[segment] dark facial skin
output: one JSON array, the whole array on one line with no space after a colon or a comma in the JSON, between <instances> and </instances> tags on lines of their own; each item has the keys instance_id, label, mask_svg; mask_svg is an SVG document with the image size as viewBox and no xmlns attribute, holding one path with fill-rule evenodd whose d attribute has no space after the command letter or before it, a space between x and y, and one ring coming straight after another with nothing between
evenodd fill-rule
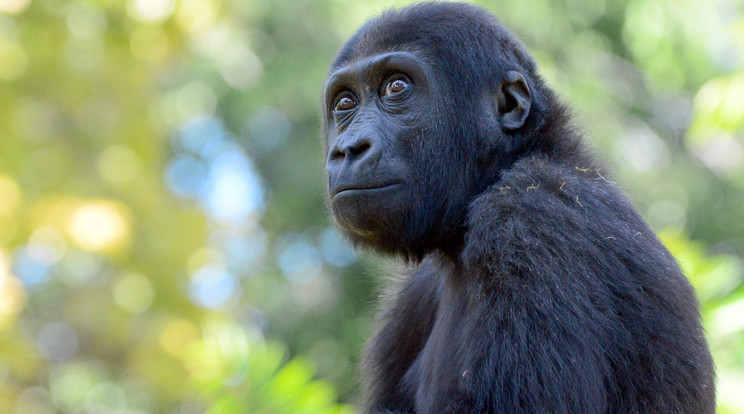
<instances>
[{"instance_id":1,"label":"dark facial skin","mask_svg":"<svg viewBox=\"0 0 744 414\"><path fill-rule=\"evenodd\" d=\"M374 245L380 244L400 233L412 213L411 197L416 195L419 177L412 173L410 166L417 156L416 145L425 137L424 126L431 122L431 116L436 113L436 90L432 89L430 70L420 58L409 52L396 52L370 56L334 71L326 84L324 108L328 129L326 170L328 174L328 187L331 209L339 225L353 237Z\"/></svg>"}]
</instances>

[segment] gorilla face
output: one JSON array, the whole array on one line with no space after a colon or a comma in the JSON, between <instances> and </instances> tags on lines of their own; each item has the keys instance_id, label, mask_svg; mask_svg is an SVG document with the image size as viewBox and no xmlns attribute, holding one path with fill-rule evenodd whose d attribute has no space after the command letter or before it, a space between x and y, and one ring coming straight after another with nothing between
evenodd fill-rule
<instances>
[{"instance_id":1,"label":"gorilla face","mask_svg":"<svg viewBox=\"0 0 744 414\"><path fill-rule=\"evenodd\" d=\"M516 72L508 72L495 87L444 71L450 64L442 58L423 57L407 51L365 54L337 67L326 83L324 99L329 204L337 224L354 243L368 246L385 253L399 253L406 257L419 257L436 248L456 255L466 231L464 224L468 203L494 181L498 161L494 149L508 138L503 131L520 129L530 109L530 93L524 77Z\"/></svg>"},{"instance_id":2,"label":"gorilla face","mask_svg":"<svg viewBox=\"0 0 744 414\"><path fill-rule=\"evenodd\" d=\"M425 166L426 162L437 163L438 159L427 156L427 150L436 138L434 132L441 123L432 117L437 113L430 70L420 58L410 52L395 52L374 55L359 59L333 72L326 83L324 105L327 139L327 152L328 194L332 213L337 223L352 240L369 245L383 251L395 251L414 242L407 234L423 235L428 232L424 211L431 213L442 200L437 201L437 186L432 186L428 171L432 166ZM453 165L447 170L440 170L440 174L450 174L456 169Z\"/></svg>"}]
</instances>

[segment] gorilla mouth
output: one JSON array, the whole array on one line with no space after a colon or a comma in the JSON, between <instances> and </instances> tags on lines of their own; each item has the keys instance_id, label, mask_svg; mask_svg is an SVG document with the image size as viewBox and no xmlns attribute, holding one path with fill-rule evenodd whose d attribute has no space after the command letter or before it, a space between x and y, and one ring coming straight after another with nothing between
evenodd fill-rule
<instances>
[{"instance_id":1,"label":"gorilla mouth","mask_svg":"<svg viewBox=\"0 0 744 414\"><path fill-rule=\"evenodd\" d=\"M359 193L377 192L386 190L391 189L400 185L400 182L392 182L379 185L358 185L340 186L330 191L332 199L340 195L351 195Z\"/></svg>"}]
</instances>

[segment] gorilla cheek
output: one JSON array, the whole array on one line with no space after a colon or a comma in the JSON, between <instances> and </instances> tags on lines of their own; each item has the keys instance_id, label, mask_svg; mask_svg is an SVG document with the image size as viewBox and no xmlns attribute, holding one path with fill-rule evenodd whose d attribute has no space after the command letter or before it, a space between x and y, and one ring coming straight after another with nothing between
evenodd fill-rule
<instances>
[{"instance_id":1,"label":"gorilla cheek","mask_svg":"<svg viewBox=\"0 0 744 414\"><path fill-rule=\"evenodd\" d=\"M394 184L384 188L348 190L339 193L331 198L331 209L334 217L339 225L348 232L372 242L379 239L388 238L400 231L403 226L403 219L407 216L405 190L403 184Z\"/></svg>"}]
</instances>

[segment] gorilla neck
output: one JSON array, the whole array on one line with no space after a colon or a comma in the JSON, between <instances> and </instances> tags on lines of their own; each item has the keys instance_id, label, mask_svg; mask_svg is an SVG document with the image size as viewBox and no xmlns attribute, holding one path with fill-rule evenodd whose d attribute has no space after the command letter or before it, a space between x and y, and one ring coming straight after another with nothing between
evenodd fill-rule
<instances>
[{"instance_id":1,"label":"gorilla neck","mask_svg":"<svg viewBox=\"0 0 744 414\"><path fill-rule=\"evenodd\" d=\"M549 102L548 109L543 117L545 121L528 136L521 153L509 155L510 160L516 160L528 157L544 157L553 162L567 165L572 164L577 165L594 166L595 162L580 138L582 133L572 123L569 108L557 101L551 94L548 98Z\"/></svg>"},{"instance_id":2,"label":"gorilla neck","mask_svg":"<svg viewBox=\"0 0 744 414\"><path fill-rule=\"evenodd\" d=\"M577 167L602 171L601 167L592 158L575 127L571 125L568 109L558 103L551 103L544 119L549 119L530 132L510 139L522 144L509 150L496 151L498 155L491 157L492 161L478 172L467 204L463 210L467 211L473 201L488 193L495 191L502 186L502 176L512 170L516 161L531 158L541 158L547 162L572 168ZM439 229L430 246L404 253L405 259L419 261L426 257L435 257L441 262L447 262L454 266L458 266L470 230L468 224L467 213L435 226Z\"/></svg>"}]
</instances>

